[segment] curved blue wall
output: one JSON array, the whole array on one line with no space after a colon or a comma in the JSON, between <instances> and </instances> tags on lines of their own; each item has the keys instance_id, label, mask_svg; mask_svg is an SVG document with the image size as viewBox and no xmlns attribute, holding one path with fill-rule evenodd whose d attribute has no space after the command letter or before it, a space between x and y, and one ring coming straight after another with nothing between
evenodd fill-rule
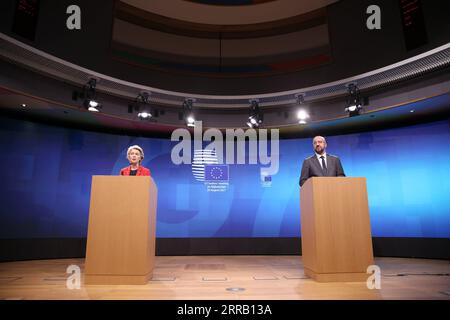
<instances>
[{"instance_id":1,"label":"curved blue wall","mask_svg":"<svg viewBox=\"0 0 450 320\"><path fill-rule=\"evenodd\" d=\"M262 187L259 165L229 165L229 189L225 192L208 192L203 183L194 179L190 165L177 166L171 163L170 152L175 143L162 139L139 138L76 130L11 119L0 118L0 182L1 205L0 210L0 238L86 237L87 229L91 176L116 174L126 165L125 152L130 144L139 144L145 149L146 157L143 164L151 169L159 190L157 228L157 237L298 237L300 232L299 197L298 177L303 159L312 153L310 139L280 140L280 170L272 179L270 187ZM328 137L329 153L340 156L347 176L362 176L367 178L372 229L372 235L376 237L405 237L450 238L450 121L443 121L388 130Z\"/></svg>"}]
</instances>

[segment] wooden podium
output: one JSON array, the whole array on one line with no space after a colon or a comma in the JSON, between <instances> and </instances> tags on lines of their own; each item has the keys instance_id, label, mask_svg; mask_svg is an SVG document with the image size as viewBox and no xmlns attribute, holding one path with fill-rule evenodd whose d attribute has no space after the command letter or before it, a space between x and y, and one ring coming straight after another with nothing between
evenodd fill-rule
<instances>
[{"instance_id":1,"label":"wooden podium","mask_svg":"<svg viewBox=\"0 0 450 320\"><path fill-rule=\"evenodd\" d=\"M370 222L365 178L327 177L314 177L307 180L302 187L300 192L301 214L301 224L302 258L306 275L320 282L331 282L340 281L345 282L366 281L369 276L366 272L368 266L373 264L373 255Z\"/></svg>"},{"instance_id":2,"label":"wooden podium","mask_svg":"<svg viewBox=\"0 0 450 320\"><path fill-rule=\"evenodd\" d=\"M157 199L157 188L152 178L147 176L93 176L92 181L89 216L89 220L85 267L85 284L146 284L152 275L155 253L155 234Z\"/></svg>"}]
</instances>

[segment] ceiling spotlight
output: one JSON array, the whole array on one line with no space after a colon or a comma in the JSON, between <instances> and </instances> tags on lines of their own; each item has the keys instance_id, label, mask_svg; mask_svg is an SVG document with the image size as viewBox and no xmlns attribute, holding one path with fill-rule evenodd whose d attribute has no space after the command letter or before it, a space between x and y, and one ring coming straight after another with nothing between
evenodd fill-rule
<instances>
[{"instance_id":1,"label":"ceiling spotlight","mask_svg":"<svg viewBox=\"0 0 450 320\"><path fill-rule=\"evenodd\" d=\"M194 115L189 115L191 116L188 116L186 120L187 120L188 123L194 123L195 121L194 117L192 116Z\"/></svg>"},{"instance_id":2,"label":"ceiling spotlight","mask_svg":"<svg viewBox=\"0 0 450 320\"><path fill-rule=\"evenodd\" d=\"M193 104L196 100L192 98L186 98L183 103L182 107L183 107L184 118L188 127L195 127L195 117L193 111Z\"/></svg>"},{"instance_id":3,"label":"ceiling spotlight","mask_svg":"<svg viewBox=\"0 0 450 320\"><path fill-rule=\"evenodd\" d=\"M134 102L128 106L128 112L133 114L133 110L139 111L138 112L137 116L142 120L148 120L153 117L153 113L148 105L150 100L149 101L150 95L151 93L146 92L142 92L136 97Z\"/></svg>"},{"instance_id":4,"label":"ceiling spotlight","mask_svg":"<svg viewBox=\"0 0 450 320\"><path fill-rule=\"evenodd\" d=\"M149 92L142 92L138 95L138 99L142 101L143 103L148 104L149 102L150 97L151 93Z\"/></svg>"},{"instance_id":5,"label":"ceiling spotlight","mask_svg":"<svg viewBox=\"0 0 450 320\"><path fill-rule=\"evenodd\" d=\"M247 125L251 128L257 127L259 126L259 122L256 117L258 116L249 116L247 123Z\"/></svg>"},{"instance_id":6,"label":"ceiling spotlight","mask_svg":"<svg viewBox=\"0 0 450 320\"><path fill-rule=\"evenodd\" d=\"M309 117L308 113L304 110L299 110L297 114L298 119L300 120L304 120L308 118Z\"/></svg>"},{"instance_id":7,"label":"ceiling spotlight","mask_svg":"<svg viewBox=\"0 0 450 320\"><path fill-rule=\"evenodd\" d=\"M346 113L347 111L350 117L361 115L360 114L362 108L361 105L353 105L346 108L345 109Z\"/></svg>"},{"instance_id":8,"label":"ceiling spotlight","mask_svg":"<svg viewBox=\"0 0 450 320\"><path fill-rule=\"evenodd\" d=\"M346 109L350 112L355 112L358 108L358 106L356 105L351 105L353 106L350 106Z\"/></svg>"},{"instance_id":9,"label":"ceiling spotlight","mask_svg":"<svg viewBox=\"0 0 450 320\"><path fill-rule=\"evenodd\" d=\"M360 93L356 83L348 83L350 84L346 85L348 89L347 106L344 111L348 112L348 113L350 117L359 115L362 109L361 102Z\"/></svg>"},{"instance_id":10,"label":"ceiling spotlight","mask_svg":"<svg viewBox=\"0 0 450 320\"><path fill-rule=\"evenodd\" d=\"M96 85L97 81L95 78L91 78L88 82L84 87L83 93L84 93L85 104L89 105L88 106L88 110L91 111L98 112L99 103L96 99L96 94L97 96L96 89Z\"/></svg>"},{"instance_id":11,"label":"ceiling spotlight","mask_svg":"<svg viewBox=\"0 0 450 320\"><path fill-rule=\"evenodd\" d=\"M296 96L295 97L296 99L298 104L300 105L304 104L304 98L306 94L304 93L298 93L294 95Z\"/></svg>"},{"instance_id":12,"label":"ceiling spotlight","mask_svg":"<svg viewBox=\"0 0 450 320\"><path fill-rule=\"evenodd\" d=\"M193 115L189 115L186 119L187 125L189 127L195 127L195 117L194 119Z\"/></svg>"},{"instance_id":13,"label":"ceiling spotlight","mask_svg":"<svg viewBox=\"0 0 450 320\"><path fill-rule=\"evenodd\" d=\"M304 110L302 109L298 111L297 116L299 120L299 123L306 123L306 119L310 118L309 117L309 114Z\"/></svg>"},{"instance_id":14,"label":"ceiling spotlight","mask_svg":"<svg viewBox=\"0 0 450 320\"><path fill-rule=\"evenodd\" d=\"M256 128L260 126L263 122L263 116L262 112L259 107L259 101L256 99L249 100L250 104L250 111L248 119L247 124L250 128Z\"/></svg>"},{"instance_id":15,"label":"ceiling spotlight","mask_svg":"<svg viewBox=\"0 0 450 320\"><path fill-rule=\"evenodd\" d=\"M89 106L88 109L88 111L93 112L98 112L100 111L96 108L98 107Z\"/></svg>"},{"instance_id":16,"label":"ceiling spotlight","mask_svg":"<svg viewBox=\"0 0 450 320\"><path fill-rule=\"evenodd\" d=\"M99 112L100 105L99 104L96 100L88 100L86 99L83 103L83 104L88 111L95 112Z\"/></svg>"},{"instance_id":17,"label":"ceiling spotlight","mask_svg":"<svg viewBox=\"0 0 450 320\"><path fill-rule=\"evenodd\" d=\"M83 86L82 92L74 91L73 91L72 95L72 99L76 101L79 98L83 99L83 106L89 111L95 112L99 112L99 109L101 109L101 105L100 104L96 98L96 85L97 81L95 78L91 78L86 85Z\"/></svg>"},{"instance_id":18,"label":"ceiling spotlight","mask_svg":"<svg viewBox=\"0 0 450 320\"><path fill-rule=\"evenodd\" d=\"M301 109L297 112L297 116L299 124L306 124L307 122L306 120L310 117L308 113L304 108L303 110L304 105L304 101L305 93L296 93L295 96L299 105L300 105Z\"/></svg>"},{"instance_id":19,"label":"ceiling spotlight","mask_svg":"<svg viewBox=\"0 0 450 320\"><path fill-rule=\"evenodd\" d=\"M21 104L22 107L26 107L27 105L24 103Z\"/></svg>"},{"instance_id":20,"label":"ceiling spotlight","mask_svg":"<svg viewBox=\"0 0 450 320\"><path fill-rule=\"evenodd\" d=\"M144 112L139 112L138 115L139 118L143 120L144 120L148 119L152 117L152 114L150 112L142 111Z\"/></svg>"}]
</instances>

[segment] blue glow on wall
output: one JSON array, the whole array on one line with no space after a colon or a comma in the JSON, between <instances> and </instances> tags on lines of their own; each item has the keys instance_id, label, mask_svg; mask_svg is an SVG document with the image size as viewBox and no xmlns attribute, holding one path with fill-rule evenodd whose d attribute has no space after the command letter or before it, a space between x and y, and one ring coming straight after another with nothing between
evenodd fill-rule
<instances>
[{"instance_id":1,"label":"blue glow on wall","mask_svg":"<svg viewBox=\"0 0 450 320\"><path fill-rule=\"evenodd\" d=\"M312 153L311 139L280 140L280 168L279 173L264 181L271 186L263 186L259 165L229 165L229 186L226 192L208 192L204 184L193 177L190 164L177 166L171 163L170 152L175 143L168 140L130 137L56 127L24 121L0 118L0 145L3 151L0 155L0 191L1 197L0 218L0 238L86 237L87 231L91 176L116 174L128 164L124 154L130 144L139 144L144 148L146 155L143 165L150 168L159 190L158 202L157 237L299 237L300 231L299 193L298 179L303 159ZM423 237L450 238L450 120L381 131L328 137L328 152L340 156L347 176L367 177L372 231L372 235L378 237Z\"/></svg>"}]
</instances>

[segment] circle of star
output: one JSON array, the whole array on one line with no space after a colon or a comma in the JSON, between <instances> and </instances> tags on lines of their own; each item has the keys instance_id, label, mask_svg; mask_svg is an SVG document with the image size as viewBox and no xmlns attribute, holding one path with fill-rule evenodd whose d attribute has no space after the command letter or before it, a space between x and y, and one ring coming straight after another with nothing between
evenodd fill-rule
<instances>
[{"instance_id":1,"label":"circle of star","mask_svg":"<svg viewBox=\"0 0 450 320\"><path fill-rule=\"evenodd\" d=\"M211 169L211 177L215 179L219 179L222 178L223 174L223 173L222 169L218 167L215 167Z\"/></svg>"}]
</instances>

